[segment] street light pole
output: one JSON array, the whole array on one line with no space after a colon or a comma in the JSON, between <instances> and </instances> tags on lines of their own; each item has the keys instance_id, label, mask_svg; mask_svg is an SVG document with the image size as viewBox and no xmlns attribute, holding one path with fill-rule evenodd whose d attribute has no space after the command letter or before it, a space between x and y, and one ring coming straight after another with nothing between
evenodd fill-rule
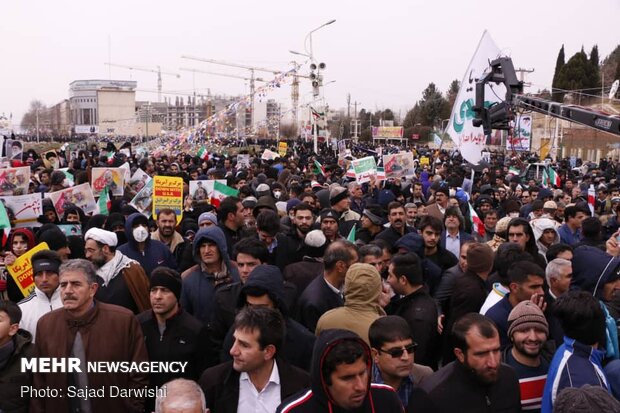
<instances>
[{"instance_id":1,"label":"street light pole","mask_svg":"<svg viewBox=\"0 0 620 413\"><path fill-rule=\"evenodd\" d=\"M308 57L310 58L311 63L314 63L314 59L312 43L312 33L313 33L326 26L334 23L337 20L333 19L329 21L310 31L306 36L304 42L304 47ZM313 117L314 125L314 131L313 148L316 155L318 152L318 125L312 114L310 115ZM309 51L306 47L306 45L309 41Z\"/></svg>"}]
</instances>

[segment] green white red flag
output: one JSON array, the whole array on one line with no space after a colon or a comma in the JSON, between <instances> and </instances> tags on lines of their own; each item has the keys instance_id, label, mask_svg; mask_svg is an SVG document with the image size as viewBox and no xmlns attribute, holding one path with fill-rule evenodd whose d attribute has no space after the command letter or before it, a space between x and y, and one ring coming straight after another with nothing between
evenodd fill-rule
<instances>
[{"instance_id":1,"label":"green white red flag","mask_svg":"<svg viewBox=\"0 0 620 413\"><path fill-rule=\"evenodd\" d=\"M485 228L483 223L470 203L468 203L470 215L470 218L472 226L472 232L478 233L481 237L485 235Z\"/></svg>"},{"instance_id":2,"label":"green white red flag","mask_svg":"<svg viewBox=\"0 0 620 413\"><path fill-rule=\"evenodd\" d=\"M221 183L216 180L214 183L214 188L211 199L211 204L217 208L220 206L221 201L227 197L232 196L237 196L239 192L237 189L233 188Z\"/></svg>"},{"instance_id":3,"label":"green white red flag","mask_svg":"<svg viewBox=\"0 0 620 413\"><path fill-rule=\"evenodd\" d=\"M209 154L208 156L208 152L204 147L200 149L197 154L200 159L204 160L208 160Z\"/></svg>"},{"instance_id":4,"label":"green white red flag","mask_svg":"<svg viewBox=\"0 0 620 413\"><path fill-rule=\"evenodd\" d=\"M0 202L0 229L2 229L2 244L3 248L6 244L11 230L11 224L6 210L3 202Z\"/></svg>"}]
</instances>

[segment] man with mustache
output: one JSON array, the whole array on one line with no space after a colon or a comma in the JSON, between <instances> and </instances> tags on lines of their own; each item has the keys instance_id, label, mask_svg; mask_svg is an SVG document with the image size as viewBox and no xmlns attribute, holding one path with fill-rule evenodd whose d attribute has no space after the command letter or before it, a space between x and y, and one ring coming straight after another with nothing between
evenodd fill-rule
<instances>
[{"instance_id":1,"label":"man with mustache","mask_svg":"<svg viewBox=\"0 0 620 413\"><path fill-rule=\"evenodd\" d=\"M140 325L132 312L122 307L101 302L94 298L98 287L96 270L92 263L84 259L75 259L64 262L59 269L60 293L64 307L43 315L37 325L37 340L35 344L35 353L40 357L49 357L63 359L71 357L79 359L82 371L44 373L40 372L34 373L33 385L35 389L55 389L65 397L35 397L31 399L30 412L65 412L70 411L117 412L142 412L144 408L144 399L140 397L80 397L79 390L109 388L113 386L134 391L148 385L148 374L139 371L98 373L90 371L86 368L88 362L108 362L112 360L136 363L148 362L148 357ZM67 391L70 385L76 390L71 396Z\"/></svg>"},{"instance_id":2,"label":"man with mustache","mask_svg":"<svg viewBox=\"0 0 620 413\"><path fill-rule=\"evenodd\" d=\"M513 345L505 349L502 355L502 361L515 369L519 380L522 410L527 411L540 411L542 397L550 362L551 354L543 350L549 334L549 326L544 314L536 304L528 300L516 305L510 313L508 320L509 325L508 336Z\"/></svg>"},{"instance_id":3,"label":"man with mustache","mask_svg":"<svg viewBox=\"0 0 620 413\"><path fill-rule=\"evenodd\" d=\"M283 241L278 243L279 246L275 252L275 265L283 270L288 265L292 263L301 261L305 253L305 246L303 241L308 233L312 230L315 218L311 207L308 204L302 203L294 207L293 224L290 230L286 235Z\"/></svg>"},{"instance_id":4,"label":"man with mustache","mask_svg":"<svg viewBox=\"0 0 620 413\"><path fill-rule=\"evenodd\" d=\"M453 350L457 360L447 364L424 380L419 387L414 389L409 400L408 412L429 411L441 413L456 412L520 412L519 383L514 370L501 362L500 342L498 330L490 319L477 313L468 313L459 319L452 327Z\"/></svg>"},{"instance_id":5,"label":"man with mustache","mask_svg":"<svg viewBox=\"0 0 620 413\"><path fill-rule=\"evenodd\" d=\"M416 232L416 230L406 225L406 213L403 204L397 201L393 201L388 204L388 218L390 226L379 233L376 237L376 239L384 239L392 248L398 239L399 239L409 232Z\"/></svg>"}]
</instances>

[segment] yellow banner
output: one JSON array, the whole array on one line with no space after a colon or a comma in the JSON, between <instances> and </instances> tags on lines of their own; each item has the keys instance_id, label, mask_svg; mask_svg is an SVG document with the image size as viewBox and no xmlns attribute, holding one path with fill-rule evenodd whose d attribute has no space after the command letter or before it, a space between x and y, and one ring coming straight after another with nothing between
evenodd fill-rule
<instances>
[{"instance_id":1,"label":"yellow banner","mask_svg":"<svg viewBox=\"0 0 620 413\"><path fill-rule=\"evenodd\" d=\"M178 226L182 218L183 206L183 179L180 177L156 176L153 179L153 196L152 209L153 219L157 220L157 214L160 209L170 208L176 212L176 221Z\"/></svg>"},{"instance_id":2,"label":"yellow banner","mask_svg":"<svg viewBox=\"0 0 620 413\"><path fill-rule=\"evenodd\" d=\"M42 242L16 259L12 265L7 265L7 269L9 273L15 281L24 297L28 297L35 288L31 258L36 252L49 249L47 243Z\"/></svg>"},{"instance_id":3,"label":"yellow banner","mask_svg":"<svg viewBox=\"0 0 620 413\"><path fill-rule=\"evenodd\" d=\"M288 146L287 142L279 142L278 152L281 157L282 157L286 156L287 152Z\"/></svg>"},{"instance_id":4,"label":"yellow banner","mask_svg":"<svg viewBox=\"0 0 620 413\"><path fill-rule=\"evenodd\" d=\"M430 159L427 157L422 157L418 160L420 161L420 165L429 165L430 163Z\"/></svg>"}]
</instances>

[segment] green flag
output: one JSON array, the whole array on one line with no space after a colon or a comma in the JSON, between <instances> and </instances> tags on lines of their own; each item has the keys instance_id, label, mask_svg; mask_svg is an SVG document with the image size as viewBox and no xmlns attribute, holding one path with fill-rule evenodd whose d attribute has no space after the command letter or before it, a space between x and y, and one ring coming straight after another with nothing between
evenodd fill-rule
<instances>
[{"instance_id":1,"label":"green flag","mask_svg":"<svg viewBox=\"0 0 620 413\"><path fill-rule=\"evenodd\" d=\"M353 244L356 240L356 226L354 225L351 229L347 237L347 241L353 242Z\"/></svg>"},{"instance_id":2,"label":"green flag","mask_svg":"<svg viewBox=\"0 0 620 413\"><path fill-rule=\"evenodd\" d=\"M99 213L105 215L109 215L109 193L107 185L106 185L100 194L99 200L98 201Z\"/></svg>"}]
</instances>

